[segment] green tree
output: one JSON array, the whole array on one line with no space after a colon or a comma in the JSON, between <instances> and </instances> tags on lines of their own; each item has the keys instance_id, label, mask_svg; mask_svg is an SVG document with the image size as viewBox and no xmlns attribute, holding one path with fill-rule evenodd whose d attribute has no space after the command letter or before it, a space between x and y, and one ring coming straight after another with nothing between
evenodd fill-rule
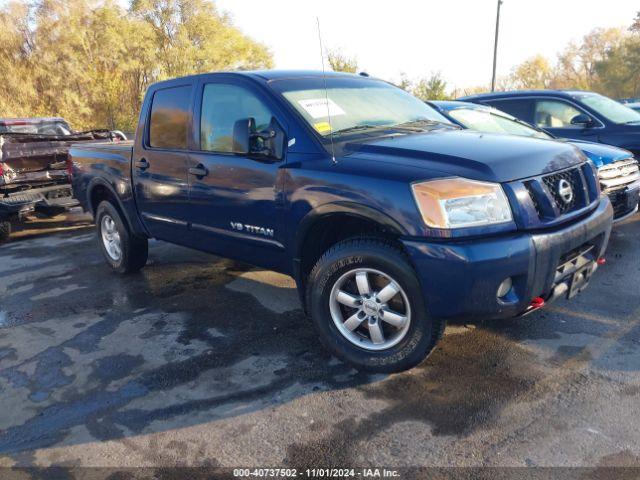
<instances>
[{"instance_id":1,"label":"green tree","mask_svg":"<svg viewBox=\"0 0 640 480\"><path fill-rule=\"evenodd\" d=\"M0 84L0 111L4 115L24 116L30 114L31 109L37 105L38 98L35 80L31 74L34 66L31 60L35 41L30 25L32 18L32 11L26 4L15 2L7 5L0 12L0 69L3 73L3 78Z\"/></svg>"},{"instance_id":2,"label":"green tree","mask_svg":"<svg viewBox=\"0 0 640 480\"><path fill-rule=\"evenodd\" d=\"M588 90L601 90L601 79L597 71L596 65L604 61L611 50L619 48L624 41L625 37L624 30L617 28L595 29L583 37L580 43L571 42L559 56L553 83L553 88L574 88Z\"/></svg>"},{"instance_id":3,"label":"green tree","mask_svg":"<svg viewBox=\"0 0 640 480\"><path fill-rule=\"evenodd\" d=\"M558 56L557 62L553 65L544 57L537 55L516 66L501 88L552 88L579 89L595 91L614 97L637 96L640 82L640 53L639 49L640 35L617 28L594 29L582 38L581 42L570 42Z\"/></svg>"},{"instance_id":4,"label":"green tree","mask_svg":"<svg viewBox=\"0 0 640 480\"><path fill-rule=\"evenodd\" d=\"M450 98L446 91L447 83L442 77L440 72L437 72L426 78L419 79L413 87L411 93L418 98L425 100L445 100Z\"/></svg>"},{"instance_id":5,"label":"green tree","mask_svg":"<svg viewBox=\"0 0 640 480\"><path fill-rule=\"evenodd\" d=\"M400 88L408 92L411 92L413 85L413 84L406 74L406 73L402 72L400 75L400 81L396 84L395 85Z\"/></svg>"},{"instance_id":6,"label":"green tree","mask_svg":"<svg viewBox=\"0 0 640 480\"><path fill-rule=\"evenodd\" d=\"M133 2L130 10L123 9L116 0L37 0L31 3L16 1L0 6L0 67L4 78L0 85L0 112L6 116L60 115L68 119L76 128L83 129L99 127L117 128L131 131L137 122L137 117L144 92L149 83L169 77L209 71L272 67L271 54L264 46L252 40L234 27L229 17L219 13L211 2L203 0L142 0Z\"/></svg>"},{"instance_id":7,"label":"green tree","mask_svg":"<svg viewBox=\"0 0 640 480\"><path fill-rule=\"evenodd\" d=\"M357 73L358 67L358 63L356 57L348 57L337 51L333 50L327 52L327 58L329 65L333 71L340 72Z\"/></svg>"},{"instance_id":8,"label":"green tree","mask_svg":"<svg viewBox=\"0 0 640 480\"><path fill-rule=\"evenodd\" d=\"M161 68L159 77L172 77L207 71L270 68L273 64L271 55L266 47L252 40L231 24L231 19L226 15L219 13L212 2L205 0L132 0L130 11L135 17L144 21L150 26L153 33L157 60Z\"/></svg>"},{"instance_id":9,"label":"green tree","mask_svg":"<svg viewBox=\"0 0 640 480\"><path fill-rule=\"evenodd\" d=\"M626 39L621 45L608 51L604 59L596 64L596 70L601 80L601 91L606 94L615 98L627 98L640 96L640 36L635 35Z\"/></svg>"},{"instance_id":10,"label":"green tree","mask_svg":"<svg viewBox=\"0 0 640 480\"><path fill-rule=\"evenodd\" d=\"M541 55L536 55L514 68L510 77L510 80L514 88L521 89L545 89L549 87L553 79L552 67L547 59Z\"/></svg>"}]
</instances>

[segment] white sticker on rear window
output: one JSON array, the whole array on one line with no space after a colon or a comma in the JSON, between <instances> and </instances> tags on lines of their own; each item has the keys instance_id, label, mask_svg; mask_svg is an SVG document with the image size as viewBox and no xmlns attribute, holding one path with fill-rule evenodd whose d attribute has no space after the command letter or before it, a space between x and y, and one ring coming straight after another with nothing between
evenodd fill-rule
<instances>
[{"instance_id":1,"label":"white sticker on rear window","mask_svg":"<svg viewBox=\"0 0 640 480\"><path fill-rule=\"evenodd\" d=\"M322 98L313 99L299 100L298 102L305 111L314 119L325 118L329 115L334 116L345 115L346 113L342 108L330 99Z\"/></svg>"}]
</instances>

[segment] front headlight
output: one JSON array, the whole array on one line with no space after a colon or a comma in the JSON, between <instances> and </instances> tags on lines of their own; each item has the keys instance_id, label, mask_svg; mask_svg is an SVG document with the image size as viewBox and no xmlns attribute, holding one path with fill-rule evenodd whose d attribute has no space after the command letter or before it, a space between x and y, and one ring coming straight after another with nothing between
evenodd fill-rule
<instances>
[{"instance_id":1,"label":"front headlight","mask_svg":"<svg viewBox=\"0 0 640 480\"><path fill-rule=\"evenodd\" d=\"M508 200L500 184L477 181L458 177L433 180L413 184L412 188L414 196L423 219L426 225L432 228L449 229L479 226L504 223L512 221L512 214Z\"/></svg>"}]
</instances>

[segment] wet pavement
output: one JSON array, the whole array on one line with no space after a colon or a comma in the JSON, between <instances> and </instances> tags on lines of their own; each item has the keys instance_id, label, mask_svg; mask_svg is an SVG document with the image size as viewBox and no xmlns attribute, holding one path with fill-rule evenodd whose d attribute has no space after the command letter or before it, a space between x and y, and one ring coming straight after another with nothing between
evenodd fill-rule
<instances>
[{"instance_id":1,"label":"wet pavement","mask_svg":"<svg viewBox=\"0 0 640 480\"><path fill-rule=\"evenodd\" d=\"M109 272L101 257L86 217L77 215L26 228L0 251L0 466L51 465L120 466L199 465L232 467L243 466L557 466L640 465L640 215L619 226L612 236L607 265L597 272L589 289L571 302L561 301L525 318L508 321L450 325L441 344L426 362L409 372L390 376L359 374L323 351L308 320L303 316L291 279L271 272L159 242L151 243L149 264L138 275L122 276Z\"/></svg>"}]
</instances>

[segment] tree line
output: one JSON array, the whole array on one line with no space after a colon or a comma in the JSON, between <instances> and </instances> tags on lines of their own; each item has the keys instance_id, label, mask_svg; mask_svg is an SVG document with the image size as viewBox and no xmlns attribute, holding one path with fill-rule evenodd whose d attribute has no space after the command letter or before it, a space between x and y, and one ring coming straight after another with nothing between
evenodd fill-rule
<instances>
[{"instance_id":1,"label":"tree line","mask_svg":"<svg viewBox=\"0 0 640 480\"><path fill-rule=\"evenodd\" d=\"M420 99L442 100L451 98L446 90L447 84L439 71L428 77L412 80L405 74L401 74L400 81L396 82L396 86L408 91ZM347 56L340 50L327 50L326 55L327 61L333 71L353 73L358 73L359 67L357 58Z\"/></svg>"},{"instance_id":2,"label":"tree line","mask_svg":"<svg viewBox=\"0 0 640 480\"><path fill-rule=\"evenodd\" d=\"M614 98L640 98L640 13L639 11L630 29L616 28L597 28L590 32L577 42L571 42L560 52L555 60L551 60L541 55L536 55L513 68L509 75L499 78L497 84L497 90L528 89L577 89L595 91ZM406 75L402 75L397 85L422 99L445 100L490 90L490 83L458 89L449 89L446 81L439 71L428 76L410 80ZM348 57L343 52L333 51L328 53L328 61L334 70L357 72L358 68L357 59Z\"/></svg>"},{"instance_id":3,"label":"tree line","mask_svg":"<svg viewBox=\"0 0 640 480\"><path fill-rule=\"evenodd\" d=\"M134 129L144 92L149 84L167 78L208 71L265 68L273 67L272 55L265 46L252 40L235 27L228 16L218 11L212 2L205 0L133 0L127 10L113 0L38 0L30 2L13 1L0 8L0 69L3 73L3 80L0 84L0 116L64 116L76 129L107 128L130 131Z\"/></svg>"},{"instance_id":4,"label":"tree line","mask_svg":"<svg viewBox=\"0 0 640 480\"><path fill-rule=\"evenodd\" d=\"M630 30L618 28L596 29L585 35L581 41L568 44L554 62L538 54L514 68L510 76L502 80L502 88L536 89L543 88L593 90L614 98L627 98L640 96L640 12Z\"/></svg>"},{"instance_id":5,"label":"tree line","mask_svg":"<svg viewBox=\"0 0 640 480\"><path fill-rule=\"evenodd\" d=\"M210 71L267 68L273 67L272 54L265 46L253 40L238 29L227 14L219 12L211 0L132 0L126 9L114 0L33 0L28 2L13 0L0 7L0 70L4 73L0 86L0 116L64 116L77 129L105 127L133 131L146 87L151 83L167 78ZM575 88L596 91L615 98L640 97L640 11L632 24L628 30L617 28L595 29L578 42L569 43L553 61L538 54L515 67L508 76L498 79L498 89L559 88ZM440 72L414 80L402 75L397 85L423 99L447 99L490 89L488 84L462 89L451 90ZM337 51L329 51L327 57L332 70L358 72L358 61Z\"/></svg>"}]
</instances>

